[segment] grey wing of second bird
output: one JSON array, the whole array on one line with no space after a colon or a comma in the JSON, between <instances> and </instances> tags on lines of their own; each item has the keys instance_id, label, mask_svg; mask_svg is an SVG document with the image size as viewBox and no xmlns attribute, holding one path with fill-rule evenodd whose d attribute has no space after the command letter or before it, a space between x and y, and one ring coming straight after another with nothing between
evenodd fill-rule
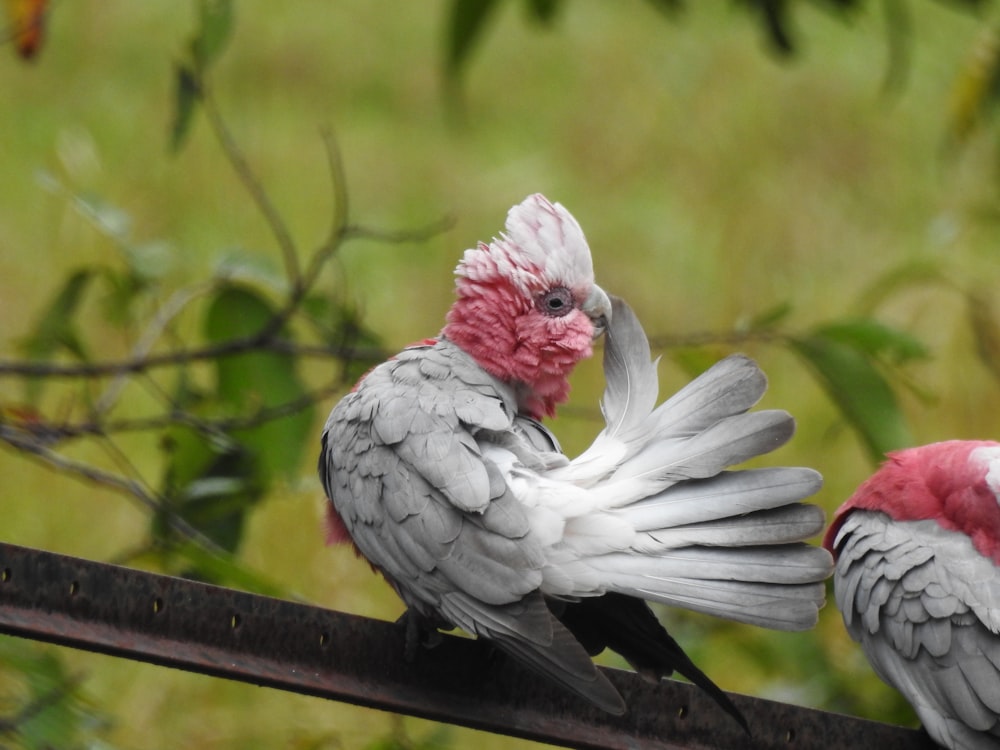
<instances>
[{"instance_id":1,"label":"grey wing of second bird","mask_svg":"<svg viewBox=\"0 0 1000 750\"><path fill-rule=\"evenodd\" d=\"M942 528L935 520L896 522L881 512L854 510L845 520L837 538L839 552L835 578L835 597L850 635L861 644L878 676L907 696L931 737L948 747L965 750L995 750L1000 747L1000 578L996 564L976 551L967 535Z\"/></svg>"}]
</instances>

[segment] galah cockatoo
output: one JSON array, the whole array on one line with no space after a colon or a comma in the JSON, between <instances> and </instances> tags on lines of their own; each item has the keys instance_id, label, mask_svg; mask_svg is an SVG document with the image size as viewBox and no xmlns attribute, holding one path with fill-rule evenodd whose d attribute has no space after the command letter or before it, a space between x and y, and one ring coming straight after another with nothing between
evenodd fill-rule
<instances>
[{"instance_id":1,"label":"galah cockatoo","mask_svg":"<svg viewBox=\"0 0 1000 750\"><path fill-rule=\"evenodd\" d=\"M624 713L623 699L589 657L608 647L618 652L644 676L656 680L676 670L703 688L746 726L731 702L688 658L659 622L645 601L660 602L781 630L809 629L816 621L833 561L825 550L801 541L822 531L824 518L820 508L799 502L819 489L821 477L809 468L725 469L780 446L793 434L793 419L781 410L746 412L763 396L767 380L746 356L726 358L656 409L658 380L646 337L631 310L595 285L590 251L577 221L560 205L535 194L510 210L504 235L466 251L457 269L456 298L439 337L408 348L371 371L332 411L323 431L319 471L328 497L328 542L348 540L391 584L407 606L408 635L457 626L477 636L608 711ZM541 421L569 396L568 375L606 329L604 429L584 454L570 462Z\"/></svg>"},{"instance_id":2,"label":"galah cockatoo","mask_svg":"<svg viewBox=\"0 0 1000 750\"><path fill-rule=\"evenodd\" d=\"M836 602L851 637L860 643L875 672L909 699L930 737L947 748L969 750L1000 749L1000 504L1000 443L985 441L948 441L890 453L885 464L852 495L837 512L823 543L836 557L834 580Z\"/></svg>"}]
</instances>

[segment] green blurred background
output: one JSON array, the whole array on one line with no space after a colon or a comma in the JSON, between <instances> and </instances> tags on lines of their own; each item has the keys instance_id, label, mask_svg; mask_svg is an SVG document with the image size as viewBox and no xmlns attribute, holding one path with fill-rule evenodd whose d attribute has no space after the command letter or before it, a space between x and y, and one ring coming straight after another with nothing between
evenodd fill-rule
<instances>
[{"instance_id":1,"label":"green blurred background","mask_svg":"<svg viewBox=\"0 0 1000 750\"><path fill-rule=\"evenodd\" d=\"M567 1L548 27L533 19L522 2L500 2L462 73L460 102L446 99L443 72L449 2L236 3L233 36L212 71L211 85L228 125L306 255L324 239L332 208L321 126L332 125L343 154L353 219L370 226L406 230L450 215L452 229L420 243L350 242L341 249L324 283L355 304L389 350L437 332L450 302L453 266L464 249L499 232L508 207L537 190L569 207L591 241L599 284L630 301L650 334L670 342L706 332L711 357L738 348L760 360L772 383L764 405L789 409L800 423L796 439L768 461L811 465L827 477L818 501L831 513L874 468L863 444L800 357L768 335L721 343L769 311L782 310L780 330L805 331L823 323L867 314L922 341L930 355L895 373L900 408L914 442L996 436L1000 400L989 302L1000 278L994 138L988 128L968 135L960 150L948 146L960 95L992 22L939 3L914 1L905 82L887 93L882 87L891 59L881 4L867 4L848 18L808 3L793 4L798 54L788 59L773 53L757 20L732 3L694 3L672 20L646 2ZM116 209L101 215L151 251L164 285L177 287L210 277L226 259L280 288L281 259L266 226L198 114L182 149L169 151L175 68L197 23L194 3L73 1L53 3L43 49L30 64L0 46L0 357L18 358L46 303L76 267L120 263L121 246L80 212L71 195L88 196ZM70 745L132 748L509 747L525 743L219 680L5 638L0 641L0 714L12 715L31 695L30 673L47 669L80 676ZM725 689L898 722L914 722L899 696L876 680L829 605L815 633L774 634L675 612L662 616L697 663ZM287 590L325 607L394 620L403 609L391 590L348 550L322 546L322 492L311 468L322 417L315 419L300 473L268 493L249 518L239 554L241 561ZM148 532L149 514L116 494L69 479L10 450L0 453L0 540L101 560L126 558ZM552 426L570 455L580 451L599 429L600 362L588 362L575 375L573 402ZM131 339L99 316L97 299L80 310L92 357L122 357ZM135 472L154 480L164 471L155 435L119 441ZM671 349L660 368L664 394L689 379L690 348ZM54 421L80 406L68 392L48 392L44 414ZM0 407L26 403L24 383L0 378ZM100 448L84 443L70 450L79 460L104 460ZM142 412L142 391L127 393L124 408ZM321 382L320 364L310 363L304 375Z\"/></svg>"}]
</instances>

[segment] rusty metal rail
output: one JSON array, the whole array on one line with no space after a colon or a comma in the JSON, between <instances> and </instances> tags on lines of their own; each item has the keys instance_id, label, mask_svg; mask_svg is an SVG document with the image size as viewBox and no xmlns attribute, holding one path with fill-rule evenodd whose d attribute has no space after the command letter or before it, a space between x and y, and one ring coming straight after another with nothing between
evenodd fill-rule
<instances>
[{"instance_id":1,"label":"rusty metal rail","mask_svg":"<svg viewBox=\"0 0 1000 750\"><path fill-rule=\"evenodd\" d=\"M607 715L472 640L452 637L408 664L403 658L404 632L393 624L166 576L0 543L0 632L151 663L549 743L584 748L818 750L851 747L877 747L881 750L930 750L934 747L922 733L879 723L735 694L730 696L751 722L752 740L694 686L668 679L654 686L623 670L605 670L631 709L623 718Z\"/></svg>"}]
</instances>

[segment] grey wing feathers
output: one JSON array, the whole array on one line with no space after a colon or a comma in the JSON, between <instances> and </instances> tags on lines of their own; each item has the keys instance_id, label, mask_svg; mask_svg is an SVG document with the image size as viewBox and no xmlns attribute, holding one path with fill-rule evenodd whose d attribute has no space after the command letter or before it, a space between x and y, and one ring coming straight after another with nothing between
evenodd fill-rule
<instances>
[{"instance_id":1,"label":"grey wing feathers","mask_svg":"<svg viewBox=\"0 0 1000 750\"><path fill-rule=\"evenodd\" d=\"M456 349L443 341L433 349L407 353L369 373L359 389L336 406L325 426L321 474L332 503L345 522L359 551L386 576L406 603L434 621L444 620L490 640L511 654L612 713L623 713L625 704L582 647L550 612L539 590L545 555L533 537L524 511L495 464L483 459L474 433L510 430L516 421L524 444L550 451L558 446L541 425L514 415L512 397Z\"/></svg>"},{"instance_id":2,"label":"grey wing feathers","mask_svg":"<svg viewBox=\"0 0 1000 750\"><path fill-rule=\"evenodd\" d=\"M554 617L540 592L536 591L518 601L502 607L485 607L478 598L461 593L450 594L443 598L441 609L446 618L473 633L488 638L505 652L591 701L608 712L621 715L625 710L625 704L619 693L596 667L587 652L566 628Z\"/></svg>"},{"instance_id":3,"label":"grey wing feathers","mask_svg":"<svg viewBox=\"0 0 1000 750\"><path fill-rule=\"evenodd\" d=\"M538 586L543 559L540 547L528 538L528 521L495 468L484 462L471 431L485 425L498 428L512 423L513 411L482 371L462 359L457 349L439 344L433 351L408 352L369 373L359 388L334 408L326 427L328 494L361 552L391 579L409 583L400 593L408 604L425 610L435 608L441 591L452 585L497 604L514 601ZM429 378L427 360L438 363L447 378Z\"/></svg>"},{"instance_id":4,"label":"grey wing feathers","mask_svg":"<svg viewBox=\"0 0 1000 750\"><path fill-rule=\"evenodd\" d=\"M932 738L948 747L977 750L1000 749L1000 577L994 564L974 550L967 536L941 528L935 521L894 522L882 513L854 510L846 518L837 537L838 559L835 577L835 596L850 635L860 643L876 672L908 698Z\"/></svg>"}]
</instances>

